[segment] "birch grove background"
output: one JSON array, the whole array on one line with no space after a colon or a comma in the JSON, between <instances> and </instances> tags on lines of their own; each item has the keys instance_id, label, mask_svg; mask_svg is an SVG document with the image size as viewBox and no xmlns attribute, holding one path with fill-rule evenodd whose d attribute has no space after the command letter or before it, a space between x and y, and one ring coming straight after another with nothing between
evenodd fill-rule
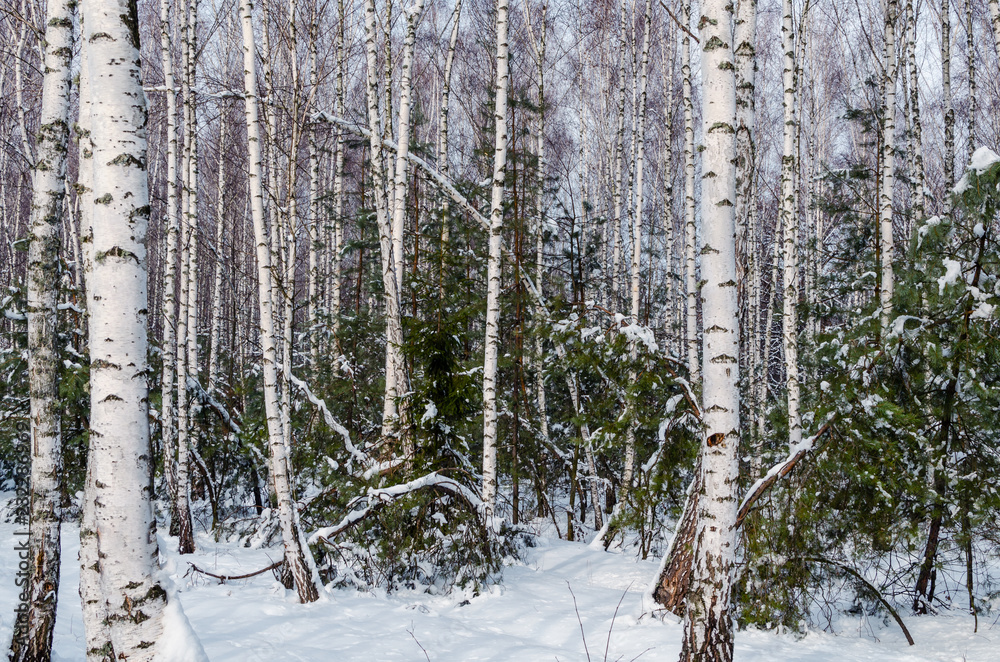
<instances>
[{"instance_id":1,"label":"birch grove background","mask_svg":"<svg viewBox=\"0 0 1000 662\"><path fill-rule=\"evenodd\" d=\"M59 523L81 522L81 584L90 659L145 659L171 598L157 577L155 525L173 552L191 554L203 539L280 548L274 570L303 603L331 588L446 591L490 583L541 534L664 561L652 590L658 607L686 617L682 659L732 659L735 628L831 628L832 614L856 609L895 617L962 609L978 618L996 611L1000 382L997 210L1000 192L1000 9L996 0L634 0L585 2L520 0L91 0L81 3L2 0L0 26L0 479L14 490L27 442L16 423L31 420L33 586L59 586ZM35 587L28 648L13 647L14 660L50 659L55 598ZM153 625L120 613L121 596L148 611ZM127 65L131 88L109 67Z\"/></svg>"}]
</instances>

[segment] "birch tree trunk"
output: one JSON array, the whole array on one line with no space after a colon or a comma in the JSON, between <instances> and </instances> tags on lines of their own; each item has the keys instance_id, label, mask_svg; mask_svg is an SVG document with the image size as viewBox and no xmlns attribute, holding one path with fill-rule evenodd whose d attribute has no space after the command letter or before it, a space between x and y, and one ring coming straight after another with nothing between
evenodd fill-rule
<instances>
[{"instance_id":1,"label":"birch tree trunk","mask_svg":"<svg viewBox=\"0 0 1000 662\"><path fill-rule=\"evenodd\" d=\"M69 113L71 89L71 62L74 43L73 21L76 2L51 0L46 4L41 105L34 163L28 258L26 279L29 385L31 436L29 548L30 560L25 638L12 637L11 660L18 662L50 659L55 625L61 561L60 531L61 519L62 451L58 386L57 311L59 288L59 260L66 195L66 156L69 146Z\"/></svg>"},{"instance_id":2,"label":"birch tree trunk","mask_svg":"<svg viewBox=\"0 0 1000 662\"><path fill-rule=\"evenodd\" d=\"M618 312L619 278L621 255L623 212L625 204L622 178L624 154L626 87L625 75L627 35L627 21L628 11L626 1L622 0L620 7L619 46L619 70L618 119L614 152L614 171L612 185L614 212L614 222L612 226L614 243L613 250L611 288L609 299L606 303L608 309Z\"/></svg>"},{"instance_id":3,"label":"birch tree trunk","mask_svg":"<svg viewBox=\"0 0 1000 662\"><path fill-rule=\"evenodd\" d=\"M179 230L177 212L178 206L177 164L176 95L170 34L171 28L169 0L160 0L160 29L161 61L166 91L167 195L165 216L166 224L166 243L163 266L164 276L162 306L163 356L161 378L161 429L164 470L170 503L172 528L177 519L176 490L176 413L174 407L174 377L176 369L177 335L176 265Z\"/></svg>"},{"instance_id":4,"label":"birch tree trunk","mask_svg":"<svg viewBox=\"0 0 1000 662\"><path fill-rule=\"evenodd\" d=\"M954 128L955 118L952 100L951 71L951 43L950 0L942 0L940 13L941 21L942 96L943 100L944 128L944 186L945 192L943 203L943 213L946 217L951 214L951 192L955 185L954 165L955 159Z\"/></svg>"},{"instance_id":5,"label":"birch tree trunk","mask_svg":"<svg viewBox=\"0 0 1000 662\"><path fill-rule=\"evenodd\" d=\"M483 501L486 518L492 517L495 509L497 486L496 456L497 452L497 421L496 382L499 327L499 301L501 274L501 245L503 222L503 199L506 169L507 151L508 32L508 0L496 0L496 76L494 100L495 112L495 140L491 200L487 288L487 305L483 383L484 417L483 474Z\"/></svg>"},{"instance_id":6,"label":"birch tree trunk","mask_svg":"<svg viewBox=\"0 0 1000 662\"><path fill-rule=\"evenodd\" d=\"M86 199L92 224L91 258L86 283L90 294L91 480L86 501L93 501L93 522L107 624L109 641L98 642L101 653L136 662L152 660L161 633L166 594L156 577L158 553L152 507L147 372L147 276L146 233L149 212L146 167L146 110L139 65L138 18L136 4L112 0L82 0L81 11L87 25L82 45L86 64L81 73L93 90L101 89L101 103L90 104L90 137L93 148ZM88 642L95 640L88 631Z\"/></svg>"},{"instance_id":7,"label":"birch tree trunk","mask_svg":"<svg viewBox=\"0 0 1000 662\"><path fill-rule=\"evenodd\" d=\"M88 449L80 530L80 593L87 662L109 662L114 660L106 603L101 589L94 481L94 465L96 456L92 449ZM93 206L90 202L92 192L94 163L91 127L91 85L89 76L81 75L79 79L79 116L76 129L80 154L76 187L81 231L82 271L86 279L93 262ZM80 11L80 72L89 70L90 51L84 45L91 34L85 15ZM88 284L85 288L88 312L93 308L93 292ZM84 196L88 197L86 203L79 202Z\"/></svg>"},{"instance_id":8,"label":"birch tree trunk","mask_svg":"<svg viewBox=\"0 0 1000 662\"><path fill-rule=\"evenodd\" d=\"M976 119L977 97L976 70L976 51L974 37L975 33L973 0L965 0L966 20L966 56L969 91L969 102L967 124L967 159L971 162L976 146Z\"/></svg>"},{"instance_id":9,"label":"birch tree trunk","mask_svg":"<svg viewBox=\"0 0 1000 662\"><path fill-rule=\"evenodd\" d=\"M209 366L206 389L210 394L215 390L220 353L222 292L224 260L222 254L225 225L226 164L225 145L227 125L227 107L220 101L219 108L219 135L217 180L215 251L215 265L212 296L212 318L210 334L210 347Z\"/></svg>"},{"instance_id":10,"label":"birch tree trunk","mask_svg":"<svg viewBox=\"0 0 1000 662\"><path fill-rule=\"evenodd\" d=\"M639 77L639 99L637 111L635 177L635 211L632 238L632 247L630 297L630 312L632 324L639 325L641 260L643 221L643 195L645 156L645 133L647 98L647 77L649 57L650 33L652 18L652 0L645 0L644 28ZM626 496L630 491L633 480L635 460L635 432L636 422L633 416L626 433L625 460L622 481L622 497ZM637 357L638 347L634 341L630 351L633 362ZM637 377L634 371L629 375L629 382L634 383ZM634 403L629 403L629 408L634 408Z\"/></svg>"},{"instance_id":11,"label":"birch tree trunk","mask_svg":"<svg viewBox=\"0 0 1000 662\"><path fill-rule=\"evenodd\" d=\"M244 63L244 85L248 139L249 182L257 263L261 349L263 354L262 366L265 406L274 488L277 499L286 562L290 568L300 602L311 602L318 599L318 578L312 556L301 532L295 504L292 500L286 448L282 431L280 405L277 384L277 363L272 294L271 253L265 227L265 214L263 200L262 163L257 90L256 62L252 21L252 5L250 0L241 0L240 8L243 39Z\"/></svg>"},{"instance_id":12,"label":"birch tree trunk","mask_svg":"<svg viewBox=\"0 0 1000 662\"><path fill-rule=\"evenodd\" d=\"M536 186L537 186L535 228L535 282L538 287L542 288L544 265L544 255L546 162L545 127L546 129L545 66L548 4L542 4L541 24L536 49L537 72L538 118L536 139L538 164ZM543 348L541 334L536 334L534 341L534 360L536 364L536 375L535 392L542 438L548 442L549 436L544 368ZM599 517L599 510L595 509Z\"/></svg>"},{"instance_id":13,"label":"birch tree trunk","mask_svg":"<svg viewBox=\"0 0 1000 662\"><path fill-rule=\"evenodd\" d=\"M732 41L732 5L726 0L704 0L701 10L700 32L702 56L704 151L701 213L705 225L701 252L704 283L701 296L704 319L703 400L702 493L699 499L692 581L686 604L681 660L733 660L732 582L736 548L736 491L738 483L740 434L739 407L739 319L736 286L734 199L735 195L735 163L736 87Z\"/></svg>"},{"instance_id":14,"label":"birch tree trunk","mask_svg":"<svg viewBox=\"0 0 1000 662\"><path fill-rule=\"evenodd\" d=\"M332 333L339 350L339 340L341 297L341 253L343 245L343 233L344 165L346 145L343 131L338 131L333 193L334 197L334 240L330 258L333 263L332 284L332 299L330 307L330 315L334 321ZM343 0L338 0L339 20L337 39L337 82L335 108L338 117L343 117L345 112L346 78L346 23L347 17Z\"/></svg>"},{"instance_id":15,"label":"birch tree trunk","mask_svg":"<svg viewBox=\"0 0 1000 662\"><path fill-rule=\"evenodd\" d=\"M682 87L684 112L685 233L686 348L689 377L692 387L696 387L701 380L698 344L698 322L697 305L698 291L696 271L695 245L696 239L694 135L693 102L691 70L691 37L686 29L682 41ZM691 0L686 0L683 6L684 26L689 28L691 24Z\"/></svg>"},{"instance_id":16,"label":"birch tree trunk","mask_svg":"<svg viewBox=\"0 0 1000 662\"><path fill-rule=\"evenodd\" d=\"M1000 60L1000 0L988 0L988 5L991 24L994 36L994 44L998 60Z\"/></svg>"},{"instance_id":17,"label":"birch tree trunk","mask_svg":"<svg viewBox=\"0 0 1000 662\"><path fill-rule=\"evenodd\" d=\"M798 320L797 309L799 296L798 241L799 228L798 219L798 196L795 187L795 173L798 167L796 136L798 125L796 110L797 70L795 59L795 43L791 0L783 0L782 9L783 66L783 102L784 120L781 189L781 223L783 227L783 259L784 265L783 284L782 337L785 360L789 438L789 444L795 447L801 440L802 430L799 410L800 398L798 360Z\"/></svg>"},{"instance_id":18,"label":"birch tree trunk","mask_svg":"<svg viewBox=\"0 0 1000 662\"><path fill-rule=\"evenodd\" d=\"M896 64L895 43L895 21L898 14L898 0L888 0L885 15L885 58L884 62L885 90L883 126L883 163L882 186L880 198L880 255L881 259L880 304L881 311L880 316L882 335L886 336L893 312L893 304L892 300L894 288L893 259L894 246L893 235L893 204L895 159Z\"/></svg>"},{"instance_id":19,"label":"birch tree trunk","mask_svg":"<svg viewBox=\"0 0 1000 662\"><path fill-rule=\"evenodd\" d=\"M914 0L907 0L906 11L907 58L909 85L911 123L912 156L911 171L913 216L918 222L925 216L926 202L926 194L924 180L924 161L922 147L922 126L920 110L920 87L916 57L916 14L914 6Z\"/></svg>"},{"instance_id":20,"label":"birch tree trunk","mask_svg":"<svg viewBox=\"0 0 1000 662\"><path fill-rule=\"evenodd\" d=\"M398 380L403 359L401 355L402 335L400 315L400 304L393 252L391 217L392 210L386 188L386 171L382 143L382 125L377 74L376 24L374 0L367 0L365 4L366 59L367 69L367 93L370 155L372 167L372 187L380 242L386 323L385 389L383 407L382 438L387 439L394 435L398 424L397 399L401 388L405 388Z\"/></svg>"},{"instance_id":21,"label":"birch tree trunk","mask_svg":"<svg viewBox=\"0 0 1000 662\"><path fill-rule=\"evenodd\" d=\"M737 85L737 128L735 137L737 157L737 192L734 211L737 230L737 278L741 308L744 312L741 326L743 355L741 364L746 370L749 398L747 412L752 421L762 401L760 390L759 299L759 263L756 234L756 165L755 116L756 66L755 55L757 0L738 0L734 38Z\"/></svg>"}]
</instances>

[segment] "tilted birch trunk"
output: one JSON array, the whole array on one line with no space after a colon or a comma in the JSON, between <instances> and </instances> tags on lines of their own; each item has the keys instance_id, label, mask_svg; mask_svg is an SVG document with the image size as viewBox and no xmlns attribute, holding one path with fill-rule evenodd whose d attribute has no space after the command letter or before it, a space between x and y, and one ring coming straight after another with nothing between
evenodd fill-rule
<instances>
[{"instance_id":1,"label":"tilted birch trunk","mask_svg":"<svg viewBox=\"0 0 1000 662\"><path fill-rule=\"evenodd\" d=\"M892 319L894 283L893 262L894 243L893 238L893 211L895 156L896 66L895 39L895 23L898 13L898 0L888 0L886 7L884 28L885 38L884 78L885 92L883 111L883 159L882 187L880 194L880 231L879 235L880 249L880 321L883 338Z\"/></svg>"},{"instance_id":2,"label":"tilted birch trunk","mask_svg":"<svg viewBox=\"0 0 1000 662\"><path fill-rule=\"evenodd\" d=\"M139 64L138 14L136 4L114 0L82 0L80 7L87 26L82 43L85 66L80 72L92 90L101 90L101 103L88 104L92 156L85 200L92 225L91 255L86 286L90 296L90 492L84 501L93 502L93 526L108 633L98 624L101 635L111 634L106 642L95 641L88 631L88 645L96 644L101 653L136 662L151 660L162 631L166 594L157 577L158 555L151 501L152 496L147 373L147 274L146 235L149 212L146 165L146 111Z\"/></svg>"},{"instance_id":3,"label":"tilted birch trunk","mask_svg":"<svg viewBox=\"0 0 1000 662\"><path fill-rule=\"evenodd\" d=\"M800 401L798 358L798 318L797 309L799 298L798 237L799 233L798 212L798 196L795 187L795 173L798 167L798 153L796 138L798 129L797 112L797 72L791 0L783 0L782 10L783 72L783 105L784 119L781 185L781 224L783 228L783 259L784 267L783 280L782 339L785 361L789 439L789 444L795 446L801 441L802 431L799 409Z\"/></svg>"},{"instance_id":4,"label":"tilted birch trunk","mask_svg":"<svg viewBox=\"0 0 1000 662\"><path fill-rule=\"evenodd\" d=\"M66 195L66 157L69 146L69 113L71 89L71 61L74 42L73 21L76 2L51 0L47 4L45 19L42 90L33 179L26 281L28 349L28 371L31 431L30 462L30 491L28 604L25 638L12 637L10 660L17 662L48 660L51 656L60 575L61 543L60 529L62 517L60 503L62 464L57 338L59 279L59 260Z\"/></svg>"},{"instance_id":5,"label":"tilted birch trunk","mask_svg":"<svg viewBox=\"0 0 1000 662\"><path fill-rule=\"evenodd\" d=\"M244 56L244 85L248 142L248 162L251 205L257 262L260 332L265 409L271 458L273 485L277 499L285 558L293 577L300 602L310 602L318 599L318 578L311 553L302 534L295 504L292 500L286 448L281 426L281 416L277 385L277 362L273 310L270 244L266 235L263 195L261 142L257 90L256 64L252 18L252 5L250 0L241 0L240 7Z\"/></svg>"},{"instance_id":6,"label":"tilted birch trunk","mask_svg":"<svg viewBox=\"0 0 1000 662\"><path fill-rule=\"evenodd\" d=\"M459 35L462 0L458 0L455 5L451 19L452 25L442 77L441 103L438 121L437 152L437 168L443 177L449 178L449 146L448 142L451 89L451 81L458 36ZM442 194L439 209L441 221L439 274L438 279L438 290L439 306L443 306L444 296L444 279L446 258L450 236L450 227L447 217L450 205L449 198ZM543 419L543 426L548 424Z\"/></svg>"},{"instance_id":7,"label":"tilted birch trunk","mask_svg":"<svg viewBox=\"0 0 1000 662\"><path fill-rule=\"evenodd\" d=\"M691 587L687 597L681 660L732 660L733 646L732 586L736 548L736 491L738 484L740 432L739 353L739 318L736 286L734 201L735 197L735 160L736 86L732 42L732 5L726 0L704 0L701 10L700 33L702 56L704 150L701 210L705 231L701 248L703 284L701 295L704 318L703 401L702 491L699 500Z\"/></svg>"},{"instance_id":8,"label":"tilted birch trunk","mask_svg":"<svg viewBox=\"0 0 1000 662\"><path fill-rule=\"evenodd\" d=\"M695 192L694 128L691 68L691 37L685 29L682 41L682 86L684 113L685 248L686 338L686 349L690 384L695 388L701 380L698 344L698 320L697 307L698 291L696 271L695 244L696 238ZM691 1L685 0L683 7L684 25L689 28L691 24Z\"/></svg>"},{"instance_id":9,"label":"tilted birch trunk","mask_svg":"<svg viewBox=\"0 0 1000 662\"><path fill-rule=\"evenodd\" d=\"M508 0L496 0L496 77L494 98L495 116L495 138L491 201L487 286L485 349L483 379L484 423L483 464L483 502L486 518L492 517L495 507L497 488L497 414L496 391L497 358L499 339L499 301L501 274L501 248L503 221L503 200L507 155L508 30Z\"/></svg>"},{"instance_id":10,"label":"tilted birch trunk","mask_svg":"<svg viewBox=\"0 0 1000 662\"><path fill-rule=\"evenodd\" d=\"M310 351L310 367L314 380L317 375L320 359L321 341L318 314L320 303L320 257L319 253L320 241L320 166L316 124L309 125L308 150L309 193L307 230L309 239L308 254L308 283L307 322ZM311 92L308 111L310 116L314 113L318 104L319 88L318 41L319 17L314 3L310 16L309 35L309 84Z\"/></svg>"}]
</instances>

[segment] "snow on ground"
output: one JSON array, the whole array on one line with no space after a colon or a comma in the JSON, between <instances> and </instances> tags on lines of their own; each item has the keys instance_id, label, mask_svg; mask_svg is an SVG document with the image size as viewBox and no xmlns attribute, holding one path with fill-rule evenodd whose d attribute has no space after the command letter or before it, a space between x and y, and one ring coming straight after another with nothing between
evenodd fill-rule
<instances>
[{"instance_id":1,"label":"snow on ground","mask_svg":"<svg viewBox=\"0 0 1000 662\"><path fill-rule=\"evenodd\" d=\"M658 567L654 561L638 561L628 555L591 549L580 543L541 539L524 564L506 568L503 582L475 597L469 593L435 596L413 592L370 594L347 589L329 591L318 603L302 605L268 573L225 585L205 576L186 574L189 561L217 574L241 574L264 567L280 557L280 549L251 550L213 541L208 535L199 536L197 553L184 559L169 551L165 568L175 583L185 611L212 662L345 661L378 662L400 661L547 660L676 660L680 648L681 626L674 620L661 620L642 613L651 605L644 593ZM785 661L986 662L1000 659L1000 626L992 615L980 617L980 634L973 634L971 616L953 615L905 619L917 643L910 648L897 628L867 617L839 621L845 629L838 634L814 631L803 637L759 631L738 632L736 642L736 661ZM63 574L55 639L55 660L82 662L84 642L77 586L78 527L68 526L64 529ZM15 525L0 522L0 645L8 645L17 593L14 583L17 564ZM175 549L176 540L160 539ZM625 596L615 619L616 604ZM587 640L585 650L580 620Z\"/></svg>"}]
</instances>

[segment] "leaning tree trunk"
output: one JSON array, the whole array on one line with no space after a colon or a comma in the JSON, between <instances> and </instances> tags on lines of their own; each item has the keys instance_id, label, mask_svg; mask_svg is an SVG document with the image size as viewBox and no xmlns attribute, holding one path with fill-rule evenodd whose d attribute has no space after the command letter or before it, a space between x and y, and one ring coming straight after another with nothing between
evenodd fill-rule
<instances>
[{"instance_id":1,"label":"leaning tree trunk","mask_svg":"<svg viewBox=\"0 0 1000 662\"><path fill-rule=\"evenodd\" d=\"M701 210L705 231L701 250L703 285L701 293L704 318L703 359L703 401L702 490L699 498L692 580L686 604L681 660L732 660L733 646L732 587L736 548L736 491L738 486L740 433L739 398L739 317L736 282L734 201L735 197L735 68L732 44L732 5L726 0L704 0L700 28L702 55L704 156Z\"/></svg>"},{"instance_id":2,"label":"leaning tree trunk","mask_svg":"<svg viewBox=\"0 0 1000 662\"><path fill-rule=\"evenodd\" d=\"M265 227L265 213L264 209L256 67L252 21L252 5L250 0L241 0L240 10L242 26L244 58L244 85L248 139L248 167L254 235L256 249L260 319L260 337L263 356L262 367L265 407L274 489L277 500L286 561L291 571L300 602L310 602L318 599L318 578L312 557L301 531L295 504L292 500L286 448L282 431L277 383L277 365L272 292L271 253Z\"/></svg>"},{"instance_id":3,"label":"leaning tree trunk","mask_svg":"<svg viewBox=\"0 0 1000 662\"><path fill-rule=\"evenodd\" d=\"M629 14L625 0L622 0L620 7L619 46L619 66L618 115L614 154L614 171L612 187L614 210L614 222L612 226L614 244L613 249L611 283L611 288L606 306L609 310L618 311L619 277L622 236L622 220L625 204L622 178L624 155L626 84L625 78L627 34L627 18Z\"/></svg>"},{"instance_id":4,"label":"leaning tree trunk","mask_svg":"<svg viewBox=\"0 0 1000 662\"><path fill-rule=\"evenodd\" d=\"M952 213L951 192L955 185L955 154L954 133L955 115L952 100L951 69L951 43L950 0L942 0L941 7L941 48L942 70L942 87L944 130L944 154L943 158L944 180L943 213L946 217ZM998 27L998 22L994 22L994 27Z\"/></svg>"},{"instance_id":5,"label":"leaning tree trunk","mask_svg":"<svg viewBox=\"0 0 1000 662\"><path fill-rule=\"evenodd\" d=\"M497 486L497 414L496 391L497 358L499 339L499 303L501 272L501 236L503 225L503 200L507 154L508 31L508 0L496 0L496 76L494 100L495 111L495 138L489 240L485 349L483 383L484 421L483 472L483 500L486 517L491 517L495 509Z\"/></svg>"},{"instance_id":6,"label":"leaning tree trunk","mask_svg":"<svg viewBox=\"0 0 1000 662\"><path fill-rule=\"evenodd\" d=\"M98 646L100 651L134 662L152 660L162 631L166 594L158 579L158 551L151 502L152 495L147 376L147 270L146 237L149 209L146 164L146 110L139 63L138 20L136 4L110 0L82 0L81 11L87 25L81 76L93 90L101 90L101 103L90 103L91 171L83 204L91 206L92 238L87 283L90 299L91 480L85 501L94 505L93 522L109 638Z\"/></svg>"},{"instance_id":7,"label":"leaning tree trunk","mask_svg":"<svg viewBox=\"0 0 1000 662\"><path fill-rule=\"evenodd\" d=\"M906 11L907 59L909 83L911 140L912 144L911 182L913 217L918 222L922 220L925 214L926 204L926 196L924 180L924 161L922 147L922 126L920 110L920 90L919 77L916 56L916 20L914 4L914 0L907 0Z\"/></svg>"},{"instance_id":8,"label":"leaning tree trunk","mask_svg":"<svg viewBox=\"0 0 1000 662\"><path fill-rule=\"evenodd\" d=\"M34 169L27 272L26 276L29 386L31 434L29 549L31 563L28 588L29 600L24 638L12 637L11 659L16 662L50 660L60 578L60 502L62 462L58 388L57 313L59 286L59 260L66 193L66 156L69 145L69 113L71 86L71 62L74 39L73 24L75 2L50 0L47 5L43 52L44 73Z\"/></svg>"}]
</instances>

